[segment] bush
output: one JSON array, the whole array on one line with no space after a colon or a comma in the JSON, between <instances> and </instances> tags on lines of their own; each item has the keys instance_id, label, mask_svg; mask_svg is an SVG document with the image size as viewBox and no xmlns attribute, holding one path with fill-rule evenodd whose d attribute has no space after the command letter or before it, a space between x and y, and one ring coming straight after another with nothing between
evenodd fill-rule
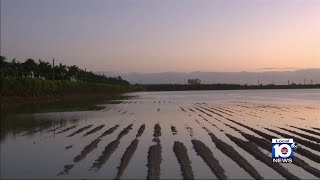
<instances>
[{"instance_id":1,"label":"bush","mask_svg":"<svg viewBox=\"0 0 320 180\"><path fill-rule=\"evenodd\" d=\"M32 96L55 95L61 95L67 93L109 93L107 94L114 93L122 93L132 91L138 89L127 85L118 85L102 83L86 82L81 81L75 82L70 81L66 80L43 80L34 78L24 78L2 77L1 80L1 96Z\"/></svg>"}]
</instances>

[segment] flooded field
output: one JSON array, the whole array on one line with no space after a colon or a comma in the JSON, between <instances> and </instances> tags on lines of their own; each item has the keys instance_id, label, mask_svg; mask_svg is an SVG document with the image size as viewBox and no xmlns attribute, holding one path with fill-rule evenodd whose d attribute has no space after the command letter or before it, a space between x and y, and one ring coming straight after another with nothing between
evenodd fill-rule
<instances>
[{"instance_id":1,"label":"flooded field","mask_svg":"<svg viewBox=\"0 0 320 180\"><path fill-rule=\"evenodd\" d=\"M132 98L107 104L99 104L97 109L79 111L20 113L8 115L1 123L1 178L8 178L19 179L23 178L58 179L75 178L102 179L194 179L320 179L320 90L244 90L242 91L199 91L177 92L145 92L128 94L134 97ZM271 138L293 138L299 145L292 164L273 164L271 158Z\"/></svg>"}]
</instances>

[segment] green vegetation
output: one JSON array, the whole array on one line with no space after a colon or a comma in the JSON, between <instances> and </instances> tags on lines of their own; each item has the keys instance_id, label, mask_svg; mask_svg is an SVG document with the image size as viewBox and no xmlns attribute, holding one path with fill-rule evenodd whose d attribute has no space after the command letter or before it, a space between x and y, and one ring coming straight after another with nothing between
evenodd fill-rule
<instances>
[{"instance_id":1,"label":"green vegetation","mask_svg":"<svg viewBox=\"0 0 320 180\"><path fill-rule=\"evenodd\" d=\"M60 62L59 66L51 66L50 63L40 60L37 64L33 59L29 59L22 63L18 62L14 58L11 62L7 62L5 57L0 56L1 76L1 96L14 96L29 97L55 95L62 95L75 93L80 94L114 94L139 90L135 86L131 86L127 81L122 79L120 76L116 77L108 77L83 70L74 65L70 66L62 65Z\"/></svg>"},{"instance_id":2,"label":"green vegetation","mask_svg":"<svg viewBox=\"0 0 320 180\"><path fill-rule=\"evenodd\" d=\"M118 93L122 93L132 91L136 89L133 86L125 85L120 85L101 83L80 81L74 82L67 80L45 80L33 78L24 78L3 77L1 80L1 96L32 96L55 95L60 95L72 93L98 93L105 94Z\"/></svg>"}]
</instances>

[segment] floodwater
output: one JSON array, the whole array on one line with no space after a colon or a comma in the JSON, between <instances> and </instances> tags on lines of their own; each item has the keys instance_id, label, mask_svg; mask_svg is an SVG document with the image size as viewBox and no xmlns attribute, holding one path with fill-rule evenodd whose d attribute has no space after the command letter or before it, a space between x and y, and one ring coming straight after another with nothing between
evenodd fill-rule
<instances>
[{"instance_id":1,"label":"floodwater","mask_svg":"<svg viewBox=\"0 0 320 180\"><path fill-rule=\"evenodd\" d=\"M76 110L67 109L47 112L41 109L30 112L19 112L11 113L1 118L1 178L8 179L36 178L45 179L87 178L92 179L143 179L147 178L178 179L184 178L207 179L289 179L293 178L308 179L315 179L320 177L320 89L313 90L252 90L230 91L143 92L127 94L133 98L106 104L100 104L95 108ZM294 155L293 164L272 164L271 155L271 137L284 138L293 138L298 144L298 148Z\"/></svg>"}]
</instances>

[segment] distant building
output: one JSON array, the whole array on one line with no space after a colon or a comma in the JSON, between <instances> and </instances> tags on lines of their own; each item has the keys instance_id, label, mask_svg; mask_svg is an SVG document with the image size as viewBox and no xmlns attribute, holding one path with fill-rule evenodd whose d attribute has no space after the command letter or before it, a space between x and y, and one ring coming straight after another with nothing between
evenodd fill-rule
<instances>
[{"instance_id":1,"label":"distant building","mask_svg":"<svg viewBox=\"0 0 320 180\"><path fill-rule=\"evenodd\" d=\"M192 85L201 84L201 80L199 79L188 79L188 84Z\"/></svg>"}]
</instances>

